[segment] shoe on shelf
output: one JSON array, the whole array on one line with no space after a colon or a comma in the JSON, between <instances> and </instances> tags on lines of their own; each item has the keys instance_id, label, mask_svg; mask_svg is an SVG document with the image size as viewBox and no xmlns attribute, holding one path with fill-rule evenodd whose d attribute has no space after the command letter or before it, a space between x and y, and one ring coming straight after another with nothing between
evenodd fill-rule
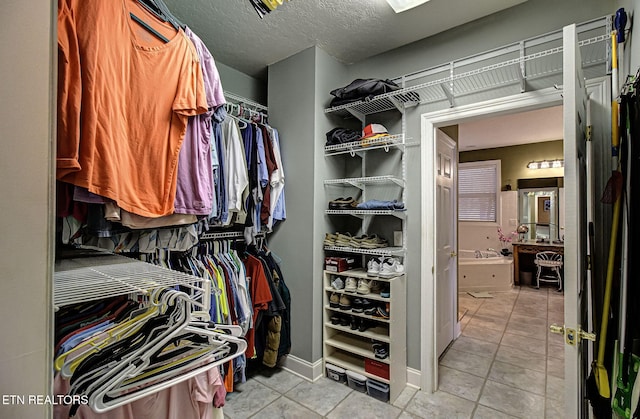
<instances>
[{"instance_id":1,"label":"shoe on shelf","mask_svg":"<svg viewBox=\"0 0 640 419\"><path fill-rule=\"evenodd\" d=\"M326 232L325 237L323 242L324 246L334 246L337 238L337 234L339 233L331 234L333 233L327 233Z\"/></svg>"},{"instance_id":2,"label":"shoe on shelf","mask_svg":"<svg viewBox=\"0 0 640 419\"><path fill-rule=\"evenodd\" d=\"M351 302L351 298L348 296L344 294L343 293L340 297L339 302L339 306L340 310L350 310L352 307Z\"/></svg>"},{"instance_id":3,"label":"shoe on shelf","mask_svg":"<svg viewBox=\"0 0 640 419\"><path fill-rule=\"evenodd\" d=\"M389 355L389 348L388 344L384 343L374 343L372 346L374 354L375 357L379 359L386 359Z\"/></svg>"},{"instance_id":4,"label":"shoe on shelf","mask_svg":"<svg viewBox=\"0 0 640 419\"><path fill-rule=\"evenodd\" d=\"M344 210L355 209L358 204L356 200L351 197L345 198L338 198L333 200L329 202L328 208L331 210Z\"/></svg>"},{"instance_id":5,"label":"shoe on shelf","mask_svg":"<svg viewBox=\"0 0 640 419\"><path fill-rule=\"evenodd\" d=\"M381 291L380 292L380 297L385 298L390 298L390 285L389 283L385 283L382 287Z\"/></svg>"},{"instance_id":6,"label":"shoe on shelf","mask_svg":"<svg viewBox=\"0 0 640 419\"><path fill-rule=\"evenodd\" d=\"M344 290L346 292L355 293L357 289L357 284L356 279L351 277L347 277L346 280Z\"/></svg>"},{"instance_id":7,"label":"shoe on shelf","mask_svg":"<svg viewBox=\"0 0 640 419\"><path fill-rule=\"evenodd\" d=\"M350 310L354 313L363 313L363 303L361 298L354 298L352 301L352 310Z\"/></svg>"},{"instance_id":8,"label":"shoe on shelf","mask_svg":"<svg viewBox=\"0 0 640 419\"><path fill-rule=\"evenodd\" d=\"M387 258L382 264L380 271L379 276L383 278L391 278L405 274L404 266L396 258L392 257L393 258Z\"/></svg>"},{"instance_id":9,"label":"shoe on shelf","mask_svg":"<svg viewBox=\"0 0 640 419\"><path fill-rule=\"evenodd\" d=\"M370 300L365 298L361 298L361 303L363 311L363 313L367 310L369 310L375 307L374 303Z\"/></svg>"},{"instance_id":10,"label":"shoe on shelf","mask_svg":"<svg viewBox=\"0 0 640 419\"><path fill-rule=\"evenodd\" d=\"M341 315L340 318L340 325L343 326L350 326L350 316L345 315Z\"/></svg>"},{"instance_id":11,"label":"shoe on shelf","mask_svg":"<svg viewBox=\"0 0 640 419\"><path fill-rule=\"evenodd\" d=\"M373 234L366 239L362 241L361 247L367 249L372 249L386 247L389 245L385 239L381 238L376 234Z\"/></svg>"},{"instance_id":12,"label":"shoe on shelf","mask_svg":"<svg viewBox=\"0 0 640 419\"><path fill-rule=\"evenodd\" d=\"M385 319L389 319L390 317L388 303L387 303L385 307L381 306L376 307L376 311L373 315L373 317Z\"/></svg>"},{"instance_id":13,"label":"shoe on shelf","mask_svg":"<svg viewBox=\"0 0 640 419\"><path fill-rule=\"evenodd\" d=\"M379 274L382 261L383 263L383 258L371 258L367 263L367 276L373 277L377 277Z\"/></svg>"},{"instance_id":14,"label":"shoe on shelf","mask_svg":"<svg viewBox=\"0 0 640 419\"><path fill-rule=\"evenodd\" d=\"M350 233L346 232L348 233L337 233L336 241L335 242L335 246L344 247L350 247L352 237Z\"/></svg>"},{"instance_id":15,"label":"shoe on shelf","mask_svg":"<svg viewBox=\"0 0 640 419\"><path fill-rule=\"evenodd\" d=\"M361 332L363 332L370 328L372 325L370 321L366 319L360 319L360 321L358 329Z\"/></svg>"},{"instance_id":16,"label":"shoe on shelf","mask_svg":"<svg viewBox=\"0 0 640 419\"><path fill-rule=\"evenodd\" d=\"M330 297L330 303L329 303L331 308L337 308L339 307L340 299L340 295L336 293L332 293Z\"/></svg>"},{"instance_id":17,"label":"shoe on shelf","mask_svg":"<svg viewBox=\"0 0 640 419\"><path fill-rule=\"evenodd\" d=\"M358 329L359 326L361 321L359 317L355 316L351 316L351 321L350 326L351 330L355 330Z\"/></svg>"},{"instance_id":18,"label":"shoe on shelf","mask_svg":"<svg viewBox=\"0 0 640 419\"><path fill-rule=\"evenodd\" d=\"M379 282L381 281L371 280L370 283L370 292L374 294L380 294L380 293L382 290L382 284Z\"/></svg>"},{"instance_id":19,"label":"shoe on shelf","mask_svg":"<svg viewBox=\"0 0 640 419\"><path fill-rule=\"evenodd\" d=\"M366 279L360 279L357 284L357 293L363 295L369 294L370 292L370 281Z\"/></svg>"},{"instance_id":20,"label":"shoe on shelf","mask_svg":"<svg viewBox=\"0 0 640 419\"><path fill-rule=\"evenodd\" d=\"M368 238L369 237L365 234L362 235L354 237L352 237L350 242L350 246L356 248L361 248L362 246L362 242Z\"/></svg>"},{"instance_id":21,"label":"shoe on shelf","mask_svg":"<svg viewBox=\"0 0 640 419\"><path fill-rule=\"evenodd\" d=\"M339 324L341 320L340 316L336 315L332 315L330 318L330 320L331 324L335 325Z\"/></svg>"},{"instance_id":22,"label":"shoe on shelf","mask_svg":"<svg viewBox=\"0 0 640 419\"><path fill-rule=\"evenodd\" d=\"M373 316L377 313L378 307L378 305L376 304L370 303L370 305L369 307L365 309L363 304L363 313L366 315Z\"/></svg>"},{"instance_id":23,"label":"shoe on shelf","mask_svg":"<svg viewBox=\"0 0 640 419\"><path fill-rule=\"evenodd\" d=\"M339 290L340 290L344 289L345 285L343 279L340 277L336 277L331 283L331 285L334 289Z\"/></svg>"}]
</instances>

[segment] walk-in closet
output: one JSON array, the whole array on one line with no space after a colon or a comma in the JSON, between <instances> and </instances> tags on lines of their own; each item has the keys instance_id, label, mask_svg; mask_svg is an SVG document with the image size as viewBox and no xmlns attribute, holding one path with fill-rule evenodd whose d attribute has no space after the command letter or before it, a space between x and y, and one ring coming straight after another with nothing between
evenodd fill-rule
<instances>
[{"instance_id":1,"label":"walk-in closet","mask_svg":"<svg viewBox=\"0 0 640 419\"><path fill-rule=\"evenodd\" d=\"M0 129L6 150L0 158L2 205L0 328L0 418L360 418L638 418L639 358L633 258L637 146L638 32L633 26L640 0L491 0L480 2L457 0L356 0L349 2L286 0L36 0L28 3L9 0L0 19Z\"/></svg>"}]
</instances>

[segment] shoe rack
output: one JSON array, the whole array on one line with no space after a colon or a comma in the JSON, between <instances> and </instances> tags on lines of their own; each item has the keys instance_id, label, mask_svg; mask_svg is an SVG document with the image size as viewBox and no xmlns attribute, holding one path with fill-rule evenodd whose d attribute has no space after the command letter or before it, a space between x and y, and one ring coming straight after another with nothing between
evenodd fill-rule
<instances>
[{"instance_id":1,"label":"shoe rack","mask_svg":"<svg viewBox=\"0 0 640 419\"><path fill-rule=\"evenodd\" d=\"M356 269L337 273L324 271L323 277L324 297L323 305L324 309L323 349L324 365L331 364L363 375L370 379L389 384L390 388L390 402L394 402L406 385L406 312L405 308L406 294L406 275L388 279L368 277L365 269ZM390 297L386 298L375 293L361 294L334 289L331 284L337 276L345 280L349 278L379 281L379 285L388 286ZM384 318L377 314L368 314L364 312L354 312L354 303L356 298L369 300L371 307L382 306L388 309L388 318ZM388 356L383 359L377 358L374 349L374 343L383 343L388 345ZM335 295L343 301L345 297L349 299L350 309L341 304L337 307L331 307L331 295ZM382 369L388 369L388 379L379 372L380 368L371 367L372 364L382 364ZM364 321L366 328L360 327Z\"/></svg>"},{"instance_id":2,"label":"shoe rack","mask_svg":"<svg viewBox=\"0 0 640 419\"><path fill-rule=\"evenodd\" d=\"M361 129L370 123L382 124L388 131L388 136L328 146L324 148L328 177L324 182L327 198L325 214L332 228L327 234L347 233L354 237L375 234L386 239L388 246L371 249L358 246L353 242L352 246L324 244L324 256L357 258L359 268L337 273L327 270L323 271L323 354L326 374L326 363L358 373L389 385L389 398L392 403L406 386L407 369L406 352L406 274L390 278L370 277L367 273L367 264L371 259L394 257L406 267L406 224L409 210L328 209L329 200L352 197L361 202L373 199L387 201L397 200L405 204L406 166L406 149L408 144L406 136L405 105L400 101L393 101L397 105L393 111L373 107L363 110L359 103L324 110L325 114L339 127ZM390 295L387 299L373 292L364 295L335 288L330 284L336 278L374 281L388 287ZM347 297L353 302L356 298L365 299L388 310L388 318L339 306L332 307L331 295L340 298ZM374 355L374 343L388 345L388 356L382 360ZM363 322L369 326L364 331L359 327ZM378 368L371 368L374 363Z\"/></svg>"}]
</instances>

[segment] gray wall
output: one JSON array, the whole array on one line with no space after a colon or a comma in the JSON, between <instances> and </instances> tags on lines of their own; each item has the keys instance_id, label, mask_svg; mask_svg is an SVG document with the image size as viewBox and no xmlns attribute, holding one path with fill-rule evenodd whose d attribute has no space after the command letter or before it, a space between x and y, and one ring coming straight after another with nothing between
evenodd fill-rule
<instances>
[{"instance_id":1,"label":"gray wall","mask_svg":"<svg viewBox=\"0 0 640 419\"><path fill-rule=\"evenodd\" d=\"M52 105L54 100L52 54L54 50L52 3L48 0L36 0L27 4L16 0L3 1L0 29L0 95L0 131L5 151L0 154L0 215L0 229L2 236L0 247L0 282L2 289L0 300L0 334L2 341L0 348L0 395L47 395L52 393L52 308L51 287L53 227L52 166L52 126L55 116ZM47 418L50 409L42 405L0 404L0 418Z\"/></svg>"},{"instance_id":2,"label":"gray wall","mask_svg":"<svg viewBox=\"0 0 640 419\"><path fill-rule=\"evenodd\" d=\"M219 72L222 85L224 90L257 102L261 104L267 104L267 86L265 82L261 80L252 77L220 62L216 62L216 66Z\"/></svg>"},{"instance_id":3,"label":"gray wall","mask_svg":"<svg viewBox=\"0 0 640 419\"><path fill-rule=\"evenodd\" d=\"M567 24L583 22L610 14L614 14L617 9L616 2L612 0L529 0L516 6L459 27L351 65L349 70L352 77L376 77L385 78L396 77L442 64L449 61L466 57L515 42L560 29Z\"/></svg>"},{"instance_id":4,"label":"gray wall","mask_svg":"<svg viewBox=\"0 0 640 419\"><path fill-rule=\"evenodd\" d=\"M326 230L323 212L325 198L322 181L327 170L324 163L323 150L324 141L319 140L328 129L324 117L318 110L328 86L325 75L340 72L340 65L314 46L269 67L269 96L268 100L270 123L279 130L286 178L287 221L276 228L270 242L271 246L283 260L283 270L292 295L292 355L311 362L322 358L322 293L321 289L322 253L322 238Z\"/></svg>"}]
</instances>

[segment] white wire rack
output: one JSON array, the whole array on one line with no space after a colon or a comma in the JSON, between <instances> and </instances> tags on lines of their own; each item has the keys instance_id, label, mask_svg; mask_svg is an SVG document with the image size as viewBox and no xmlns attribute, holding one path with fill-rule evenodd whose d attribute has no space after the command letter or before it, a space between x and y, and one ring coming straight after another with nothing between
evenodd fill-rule
<instances>
[{"instance_id":1,"label":"white wire rack","mask_svg":"<svg viewBox=\"0 0 640 419\"><path fill-rule=\"evenodd\" d=\"M391 175L385 175L383 176L362 177L356 178L328 179L324 181L324 185L336 185L341 186L348 185L363 189L364 185L379 184L395 184L404 188L405 184L404 180Z\"/></svg>"},{"instance_id":2,"label":"white wire rack","mask_svg":"<svg viewBox=\"0 0 640 419\"><path fill-rule=\"evenodd\" d=\"M325 113L332 113L344 117L354 116L363 121L365 115L392 110L400 110L420 104L441 102L451 107L456 106L456 100L466 96L504 87L514 87L512 93L553 86L561 82L562 66L562 30L560 30L470 57L454 61L394 79L403 85L402 89L377 96L370 99L325 109ZM579 43L585 77L591 78L607 74L611 26L610 17L605 17L578 25L578 33L582 38Z\"/></svg>"},{"instance_id":3,"label":"white wire rack","mask_svg":"<svg viewBox=\"0 0 640 419\"><path fill-rule=\"evenodd\" d=\"M110 254L93 256L61 260L55 264L54 283L54 305L58 307L128 294L139 294L148 295L153 289L180 286L189 290L195 306L200 308L204 312L208 312L210 305L210 284L207 280L183 273L122 256Z\"/></svg>"},{"instance_id":4,"label":"white wire rack","mask_svg":"<svg viewBox=\"0 0 640 419\"><path fill-rule=\"evenodd\" d=\"M353 156L358 152L376 149L383 149L388 150L393 147L399 148L405 145L405 140L403 134L397 134L378 138L371 140L359 140L347 143L327 146L325 146L325 156L330 156L349 153Z\"/></svg>"},{"instance_id":5,"label":"white wire rack","mask_svg":"<svg viewBox=\"0 0 640 419\"><path fill-rule=\"evenodd\" d=\"M268 113L268 107L251 100L235 94L230 92L225 92L224 95L227 100L238 104L242 104L255 110L261 112Z\"/></svg>"},{"instance_id":6,"label":"white wire rack","mask_svg":"<svg viewBox=\"0 0 640 419\"><path fill-rule=\"evenodd\" d=\"M402 247L388 247L373 249L356 248L352 247L334 246L324 246L324 251L332 251L350 253L369 255L382 256L400 256L404 254L405 249Z\"/></svg>"},{"instance_id":7,"label":"white wire rack","mask_svg":"<svg viewBox=\"0 0 640 419\"><path fill-rule=\"evenodd\" d=\"M360 210L356 209L354 210L325 210L325 213L329 215L342 215L363 216L386 215L391 215L400 218L406 218L406 211L396 210Z\"/></svg>"}]
</instances>

